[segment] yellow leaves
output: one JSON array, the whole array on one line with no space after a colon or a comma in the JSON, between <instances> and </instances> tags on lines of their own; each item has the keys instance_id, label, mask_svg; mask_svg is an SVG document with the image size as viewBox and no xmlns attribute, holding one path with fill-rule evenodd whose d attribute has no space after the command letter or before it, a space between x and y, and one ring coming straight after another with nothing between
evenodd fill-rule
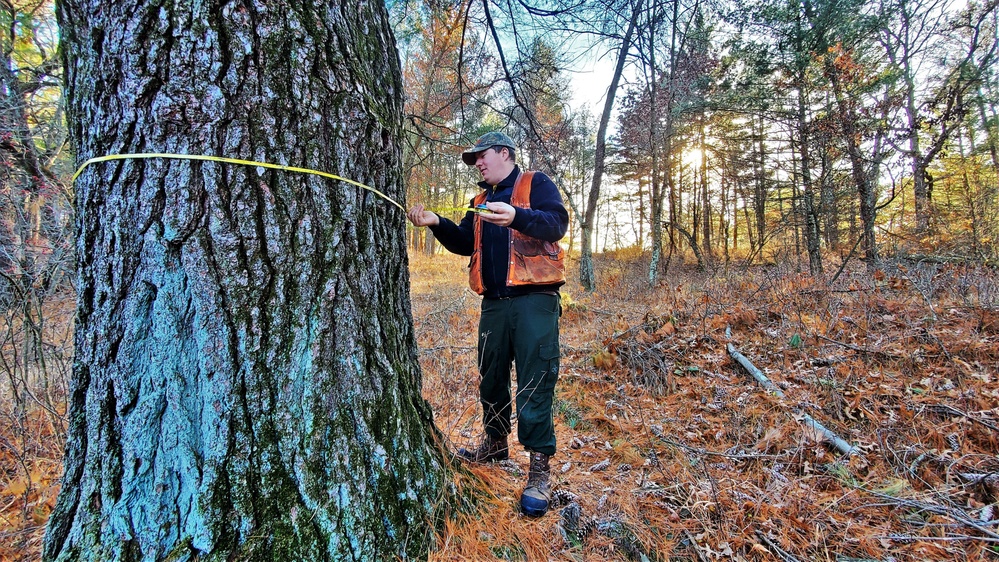
<instances>
[{"instance_id":1,"label":"yellow leaves","mask_svg":"<svg viewBox=\"0 0 999 562\"><path fill-rule=\"evenodd\" d=\"M785 437L784 431L778 427L774 427L767 430L763 437L759 440L754 448L760 452L769 453L781 450L784 446L783 442Z\"/></svg>"},{"instance_id":2,"label":"yellow leaves","mask_svg":"<svg viewBox=\"0 0 999 562\"><path fill-rule=\"evenodd\" d=\"M639 342L645 344L649 344L654 343L659 339L649 334L644 330L639 330L635 336L635 340Z\"/></svg>"},{"instance_id":3,"label":"yellow leaves","mask_svg":"<svg viewBox=\"0 0 999 562\"><path fill-rule=\"evenodd\" d=\"M891 496L897 496L911 489L911 485L907 480L900 478L895 478L890 480L883 486L876 491Z\"/></svg>"},{"instance_id":4,"label":"yellow leaves","mask_svg":"<svg viewBox=\"0 0 999 562\"><path fill-rule=\"evenodd\" d=\"M953 358L954 363L961 367L964 372L969 375L973 376L977 374L976 370L967 362L957 357Z\"/></svg>"},{"instance_id":5,"label":"yellow leaves","mask_svg":"<svg viewBox=\"0 0 999 562\"><path fill-rule=\"evenodd\" d=\"M16 479L0 490L0 495L7 496L14 496L14 497L22 495L27 489L30 482L22 476L21 478Z\"/></svg>"},{"instance_id":6,"label":"yellow leaves","mask_svg":"<svg viewBox=\"0 0 999 562\"><path fill-rule=\"evenodd\" d=\"M59 464L50 459L33 459L29 456L26 463L30 471L26 475L22 459L15 461L5 453L10 451L0 450L0 465L9 466L13 469L7 473L10 479L0 485L0 496L3 509L0 513L0 520L9 523L17 521L37 526L41 531L55 505L59 490ZM0 560L17 559L28 560L28 556L21 558L9 558L10 552L5 546L0 546ZM10 428L0 426L0 437ZM12 541L11 548L15 545Z\"/></svg>"}]
</instances>

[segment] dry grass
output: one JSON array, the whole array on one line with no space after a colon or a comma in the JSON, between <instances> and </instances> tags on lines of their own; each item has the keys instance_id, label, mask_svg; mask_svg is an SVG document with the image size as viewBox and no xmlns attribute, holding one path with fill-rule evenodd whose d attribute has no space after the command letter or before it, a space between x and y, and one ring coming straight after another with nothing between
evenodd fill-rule
<instances>
[{"instance_id":1,"label":"dry grass","mask_svg":"<svg viewBox=\"0 0 999 562\"><path fill-rule=\"evenodd\" d=\"M526 476L527 455L519 454L506 463L472 469L496 499L478 515L450 523L432 560L967 560L998 559L999 413L996 274L988 270L953 268L925 272L894 265L873 276L858 272L835 287L816 286L808 276L775 268L725 275L672 274L668 286L647 288L640 263L599 262L600 291L586 296L570 280L562 323L563 360L555 407L559 449L552 463L559 504L547 517L531 519L518 515L517 498ZM479 433L474 342L478 300L466 290L461 257L414 258L411 268L413 305L424 373L424 394L452 448L476 443ZM727 357L725 326L734 328L732 342L783 390L783 400L765 393ZM859 448L860 453L846 460L798 421L804 411Z\"/></svg>"}]
</instances>

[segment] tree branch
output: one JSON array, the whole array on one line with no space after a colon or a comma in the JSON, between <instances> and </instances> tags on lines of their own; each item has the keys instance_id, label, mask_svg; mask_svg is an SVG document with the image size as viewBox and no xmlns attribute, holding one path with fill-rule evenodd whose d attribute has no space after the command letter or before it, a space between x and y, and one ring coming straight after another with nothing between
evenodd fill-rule
<instances>
[{"instance_id":1,"label":"tree branch","mask_svg":"<svg viewBox=\"0 0 999 562\"><path fill-rule=\"evenodd\" d=\"M794 408L795 413L801 417L804 424L822 435L838 450L848 457L858 452L857 448L844 440L799 408ZM732 343L727 343L727 350L730 356L767 390L779 398L785 398L784 393L742 354L738 352ZM731 338L731 330L729 326L726 330L726 337Z\"/></svg>"}]
</instances>

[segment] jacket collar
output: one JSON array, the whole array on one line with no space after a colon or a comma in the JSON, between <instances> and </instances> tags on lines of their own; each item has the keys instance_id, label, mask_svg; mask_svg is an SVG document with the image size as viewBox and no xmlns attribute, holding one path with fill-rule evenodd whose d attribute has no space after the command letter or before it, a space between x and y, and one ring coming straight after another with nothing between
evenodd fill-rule
<instances>
[{"instance_id":1,"label":"jacket collar","mask_svg":"<svg viewBox=\"0 0 999 562\"><path fill-rule=\"evenodd\" d=\"M516 164L510 174L504 179L496 185L495 191L498 192L508 188L512 188L515 184L521 172L518 166ZM484 181L479 181L478 185L490 193L494 192L493 186Z\"/></svg>"}]
</instances>

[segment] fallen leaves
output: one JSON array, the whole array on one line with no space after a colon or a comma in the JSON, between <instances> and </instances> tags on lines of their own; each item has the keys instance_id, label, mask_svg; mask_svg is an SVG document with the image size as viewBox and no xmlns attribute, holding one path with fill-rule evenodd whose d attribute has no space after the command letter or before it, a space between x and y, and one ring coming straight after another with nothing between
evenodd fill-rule
<instances>
[{"instance_id":1,"label":"fallen leaves","mask_svg":"<svg viewBox=\"0 0 999 562\"><path fill-rule=\"evenodd\" d=\"M7 402L0 414L0 472L0 535L6 538L0 542L0 560L36 560L39 556L44 527L55 505L60 485L62 446L61 438L52 432L60 426L52 423L47 413L40 409L23 414L11 410L13 402Z\"/></svg>"},{"instance_id":2,"label":"fallen leaves","mask_svg":"<svg viewBox=\"0 0 999 562\"><path fill-rule=\"evenodd\" d=\"M447 519L432 560L575 559L799 560L828 559L914 560L985 559L995 543L984 539L999 531L999 407L999 304L960 288L989 285L955 269L933 279L940 287L928 303L902 268L885 268L877 275L851 271L842 286L827 288L803 275L751 271L730 280L678 274L670 287L648 289L634 264L615 264L614 288L593 296L572 287L574 313L562 318L563 357L555 404L558 451L552 462L558 508L541 520L521 517L515 506L526 475L526 458L514 445L510 462L475 468L459 486L489 489L480 514ZM464 445L480 433L475 356L475 298L466 294L460 259L447 262L453 273L423 257L413 259L414 313L422 354L425 397L433 406L435 422L452 445ZM18 560L38 551L43 526L58 490L59 453L36 449L33 463L3 455L0 496L7 536L19 533L10 547L0 546L0 559ZM822 420L861 450L846 460L820 443L821 436L798 424L789 406ZM732 340L785 394L782 400L762 389L738 369L725 353L725 326L733 327ZM38 441L57 441L37 426Z\"/></svg>"}]
</instances>

